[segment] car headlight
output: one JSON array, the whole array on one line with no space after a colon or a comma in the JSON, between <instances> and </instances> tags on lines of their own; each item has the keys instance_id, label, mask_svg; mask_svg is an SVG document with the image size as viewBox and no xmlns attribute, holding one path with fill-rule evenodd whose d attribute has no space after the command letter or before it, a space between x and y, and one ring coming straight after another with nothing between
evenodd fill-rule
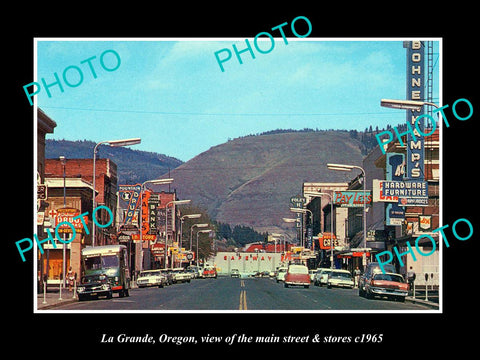
<instances>
[{"instance_id":1,"label":"car headlight","mask_svg":"<svg viewBox=\"0 0 480 360\"><path fill-rule=\"evenodd\" d=\"M101 289L104 290L109 290L109 285L107 284L102 284Z\"/></svg>"},{"instance_id":2,"label":"car headlight","mask_svg":"<svg viewBox=\"0 0 480 360\"><path fill-rule=\"evenodd\" d=\"M79 292L84 292L85 290L85 288L83 287L78 287L77 290Z\"/></svg>"}]
</instances>

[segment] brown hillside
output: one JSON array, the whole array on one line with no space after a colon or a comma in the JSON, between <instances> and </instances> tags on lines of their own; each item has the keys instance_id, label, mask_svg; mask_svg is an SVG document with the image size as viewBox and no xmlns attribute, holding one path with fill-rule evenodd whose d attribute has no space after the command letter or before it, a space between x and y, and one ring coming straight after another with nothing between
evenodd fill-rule
<instances>
[{"instance_id":1,"label":"brown hillside","mask_svg":"<svg viewBox=\"0 0 480 360\"><path fill-rule=\"evenodd\" d=\"M290 217L289 204L290 197L301 193L303 182L323 181L346 181L357 174L352 174L327 170L327 162L359 165L362 159L360 142L351 138L346 131L316 131L314 132L299 132L263 135L238 138L210 149L171 171L171 175L175 180L172 186L176 189L180 199L191 199L196 204L205 208L215 220L233 225L238 224L252 226L258 231L274 231L278 227L285 229L292 226L283 223L282 217Z\"/></svg>"}]
</instances>

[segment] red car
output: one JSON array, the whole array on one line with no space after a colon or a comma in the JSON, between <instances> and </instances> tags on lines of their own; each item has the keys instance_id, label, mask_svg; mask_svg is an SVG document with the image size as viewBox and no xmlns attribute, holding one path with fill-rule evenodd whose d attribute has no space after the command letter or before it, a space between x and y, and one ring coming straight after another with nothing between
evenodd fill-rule
<instances>
[{"instance_id":1,"label":"red car","mask_svg":"<svg viewBox=\"0 0 480 360\"><path fill-rule=\"evenodd\" d=\"M203 278L208 278L208 277L217 279L217 272L215 267L205 267L203 271Z\"/></svg>"},{"instance_id":2,"label":"red car","mask_svg":"<svg viewBox=\"0 0 480 360\"><path fill-rule=\"evenodd\" d=\"M408 294L409 286L404 280L400 274L392 273L377 273L368 281L366 281L365 287L366 289L365 294L367 298L372 298L375 296L385 296L394 298L399 300L403 302Z\"/></svg>"},{"instance_id":3,"label":"red car","mask_svg":"<svg viewBox=\"0 0 480 360\"><path fill-rule=\"evenodd\" d=\"M284 287L288 287L291 285L303 286L308 289L310 285L310 278L307 266L301 265L289 265L284 281Z\"/></svg>"}]
</instances>

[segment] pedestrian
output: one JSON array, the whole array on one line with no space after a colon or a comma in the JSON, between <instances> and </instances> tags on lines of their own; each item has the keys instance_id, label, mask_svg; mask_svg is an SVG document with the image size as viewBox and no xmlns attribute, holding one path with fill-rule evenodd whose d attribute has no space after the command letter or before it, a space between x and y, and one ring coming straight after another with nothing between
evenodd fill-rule
<instances>
[{"instance_id":1,"label":"pedestrian","mask_svg":"<svg viewBox=\"0 0 480 360\"><path fill-rule=\"evenodd\" d=\"M72 291L72 287L74 283L75 276L73 272L71 265L67 273L67 277L69 286L69 291Z\"/></svg>"},{"instance_id":2,"label":"pedestrian","mask_svg":"<svg viewBox=\"0 0 480 360\"><path fill-rule=\"evenodd\" d=\"M358 287L359 285L359 280L361 273L361 272L358 266L357 266L355 270L354 271L355 287Z\"/></svg>"},{"instance_id":3,"label":"pedestrian","mask_svg":"<svg viewBox=\"0 0 480 360\"><path fill-rule=\"evenodd\" d=\"M414 294L414 282L416 278L416 275L411 265L410 268L408 272L407 273L407 281L409 285L409 289L412 290L413 296Z\"/></svg>"}]
</instances>

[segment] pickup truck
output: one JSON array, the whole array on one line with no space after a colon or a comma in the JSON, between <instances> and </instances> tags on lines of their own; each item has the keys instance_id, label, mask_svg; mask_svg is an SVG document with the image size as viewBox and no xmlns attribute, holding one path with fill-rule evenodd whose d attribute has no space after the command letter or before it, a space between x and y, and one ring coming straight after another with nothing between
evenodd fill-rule
<instances>
[{"instance_id":1,"label":"pickup truck","mask_svg":"<svg viewBox=\"0 0 480 360\"><path fill-rule=\"evenodd\" d=\"M189 283L191 281L192 275L184 269L182 268L174 268L173 270L172 268L173 281L174 283L183 282L187 282Z\"/></svg>"}]
</instances>

